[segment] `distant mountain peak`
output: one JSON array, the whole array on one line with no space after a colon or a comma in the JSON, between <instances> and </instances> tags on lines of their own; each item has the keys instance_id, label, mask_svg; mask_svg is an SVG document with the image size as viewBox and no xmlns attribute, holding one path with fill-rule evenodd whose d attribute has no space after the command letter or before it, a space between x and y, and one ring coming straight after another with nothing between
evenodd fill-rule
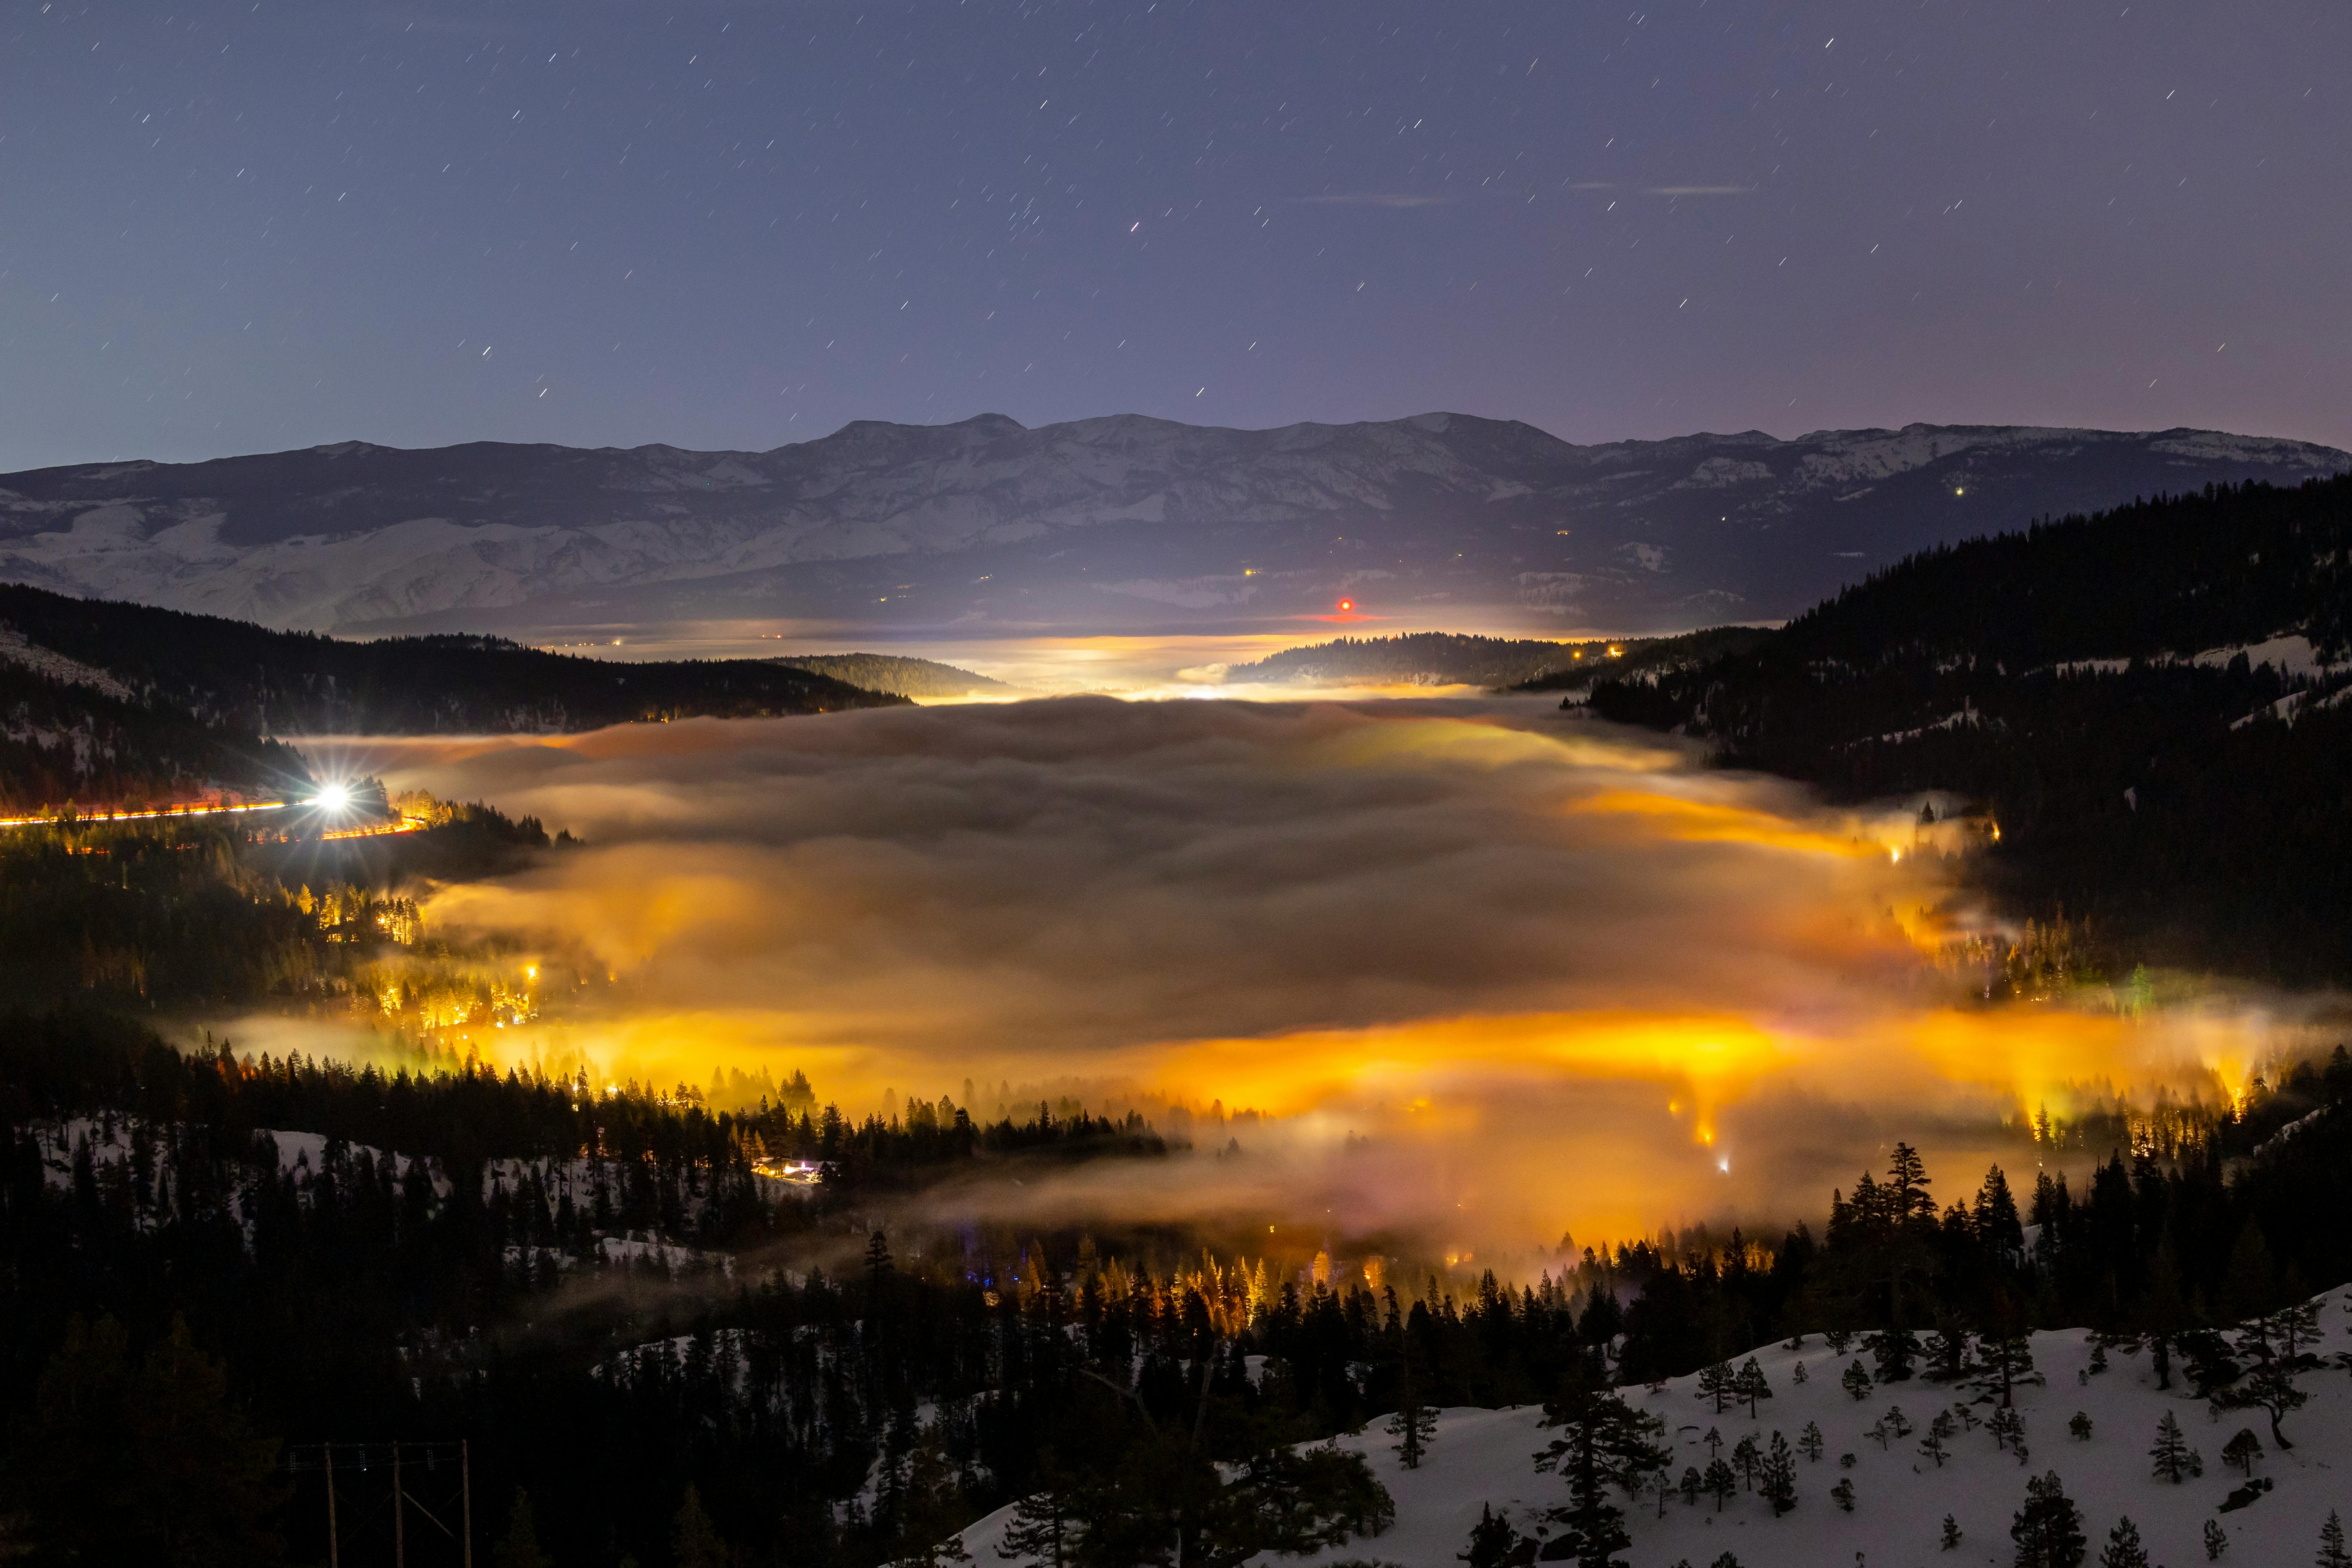
<instances>
[{"instance_id":1,"label":"distant mountain peak","mask_svg":"<svg viewBox=\"0 0 2352 1568\"><path fill-rule=\"evenodd\" d=\"M830 435L759 453L479 443L413 451L352 440L295 452L184 464L115 463L0 476L0 578L313 630L515 630L584 623L769 617L884 627L1123 629L1285 625L1347 598L1382 621L1526 630L1629 632L1786 616L1910 551L2053 515L2252 478L2288 483L2352 467L2345 452L2291 441L2204 431L2121 432L1992 426L1818 431L1787 441L1756 431L1576 446L1518 421L1433 411L1394 420L1230 430L1126 413L1032 427L992 411L940 426L856 420Z\"/></svg>"}]
</instances>

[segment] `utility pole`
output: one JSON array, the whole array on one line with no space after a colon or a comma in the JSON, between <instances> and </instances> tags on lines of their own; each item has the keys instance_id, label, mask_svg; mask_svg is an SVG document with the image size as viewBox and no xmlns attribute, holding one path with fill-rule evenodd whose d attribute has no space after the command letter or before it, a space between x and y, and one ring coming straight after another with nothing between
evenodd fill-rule
<instances>
[{"instance_id":1,"label":"utility pole","mask_svg":"<svg viewBox=\"0 0 2352 1568\"><path fill-rule=\"evenodd\" d=\"M327 1504L327 1519L329 1530L329 1568L340 1568L333 1468L332 1469L332 1442L324 1445Z\"/></svg>"},{"instance_id":2,"label":"utility pole","mask_svg":"<svg viewBox=\"0 0 2352 1568\"><path fill-rule=\"evenodd\" d=\"M470 1503L469 1440L461 1440L461 1473L463 1568L473 1568Z\"/></svg>"},{"instance_id":3,"label":"utility pole","mask_svg":"<svg viewBox=\"0 0 2352 1568\"><path fill-rule=\"evenodd\" d=\"M395 1568L404 1568L404 1525L403 1505L404 1496L402 1477L401 1446L396 1440L394 1445L394 1510L395 1557Z\"/></svg>"}]
</instances>

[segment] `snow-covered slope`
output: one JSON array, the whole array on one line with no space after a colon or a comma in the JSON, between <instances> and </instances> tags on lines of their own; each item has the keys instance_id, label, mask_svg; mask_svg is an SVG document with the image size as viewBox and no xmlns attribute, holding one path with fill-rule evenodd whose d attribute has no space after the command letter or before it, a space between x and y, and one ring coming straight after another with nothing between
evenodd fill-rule
<instances>
[{"instance_id":1,"label":"snow-covered slope","mask_svg":"<svg viewBox=\"0 0 2352 1568\"><path fill-rule=\"evenodd\" d=\"M1004 623L1098 627L1227 621L1321 606L1342 592L1385 616L1489 609L1627 628L1784 615L1919 545L2150 493L2252 477L2287 481L2352 466L2347 453L2305 444L2184 430L2138 434L1999 426L1818 432L1784 442L1759 432L1575 447L1519 423L1431 413L1399 421L1243 432L1121 415L1029 430L998 415L937 427L857 422L825 438L759 453L478 444L413 452L355 443L187 465L108 463L0 476L0 579L310 629L550 626L571 622L793 616L887 626Z\"/></svg>"},{"instance_id":2,"label":"snow-covered slope","mask_svg":"<svg viewBox=\"0 0 2352 1568\"><path fill-rule=\"evenodd\" d=\"M1984 1420L1991 1406L1971 1405L1978 1425L1955 1436L1941 1468L1918 1449L1934 1413L1974 1397L1974 1390L1917 1379L1876 1387L1857 1402L1840 1386L1839 1373L1854 1357L1834 1358L1817 1336L1794 1352L1779 1346L1755 1352L1774 1392L1756 1421L1696 1396L1696 1378L1675 1379L1659 1393L1628 1389L1629 1401L1665 1419L1676 1448L1674 1473L1709 1463L1706 1432L1719 1430L1724 1456L1750 1433L1763 1447L1776 1430L1794 1445L1807 1422L1817 1423L1827 1441L1822 1461L1797 1460L1798 1507L1778 1519L1757 1493L1742 1489L1717 1512L1714 1500L1623 1503L1635 1545L1623 1557L1634 1568L1709 1567L1728 1551L1744 1568L1947 1568L2013 1562L2010 1526L2030 1479L2054 1470L2082 1514L2093 1563L2119 1517L2134 1521L2153 1563L2182 1568L2205 1562L2204 1522L2218 1519L2230 1539L2223 1563L2235 1568L2279 1568L2313 1562L2328 1510L2352 1514L2352 1375L2338 1363L2300 1379L2311 1400L2284 1423L2294 1449L2276 1453L2263 1415L2241 1411L2216 1419L2190 1394L2176 1357L2173 1390L2159 1394L2147 1355L2109 1352L2107 1372L2086 1375L2092 1350L2083 1331L2032 1335L2033 1362L2046 1383L2017 1389L2030 1460L2000 1450ZM1404 1471L1378 1425L1338 1444L1363 1453L1398 1506L1393 1528L1309 1558L1264 1558L1266 1564L1357 1562L1412 1568L1453 1568L1485 1506L1531 1533L1542 1510L1565 1501L1565 1483L1536 1471L1531 1458L1549 1440L1538 1406L1498 1410L1447 1409L1421 1468ZM2153 1479L2147 1452L2168 1409L2205 1459L2203 1477L2175 1485ZM2273 1485L2248 1507L2220 1510L2242 1478L2221 1461L2223 1444L2250 1426L2266 1451L2252 1471ZM976 1564L996 1564L1009 1508L978 1521L962 1535ZM2345 1350L2352 1289L2321 1297L2324 1356ZM1891 1406L1900 1406L1916 1430L1884 1446L1869 1434ZM1853 1482L1854 1510L1843 1512L1829 1494L1841 1479ZM1939 1543L1947 1513L1962 1531L1959 1546L1946 1552ZM2070 1435L2069 1421L2079 1411L2092 1421L2087 1441Z\"/></svg>"}]
</instances>

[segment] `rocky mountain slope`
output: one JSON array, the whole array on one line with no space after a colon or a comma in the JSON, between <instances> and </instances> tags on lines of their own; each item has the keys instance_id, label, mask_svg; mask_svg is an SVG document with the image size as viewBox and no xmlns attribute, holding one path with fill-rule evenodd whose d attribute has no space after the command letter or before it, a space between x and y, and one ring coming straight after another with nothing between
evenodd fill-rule
<instances>
[{"instance_id":1,"label":"rocky mountain slope","mask_svg":"<svg viewBox=\"0 0 2352 1568\"><path fill-rule=\"evenodd\" d=\"M1784 441L1759 432L1575 447L1523 424L1435 413L1391 422L1239 431L1121 416L1029 429L998 415L933 427L857 422L827 437L760 453L479 444L414 452L355 443L191 464L112 463L0 475L0 579L315 630L509 630L598 622L792 616L880 626L1206 627L1328 609L1342 595L1373 616L1638 630L1786 616L1917 548L2061 512L2252 477L2285 482L2352 467L2347 453L2308 444L2183 430L2138 434L1990 426L1820 432Z\"/></svg>"}]
</instances>

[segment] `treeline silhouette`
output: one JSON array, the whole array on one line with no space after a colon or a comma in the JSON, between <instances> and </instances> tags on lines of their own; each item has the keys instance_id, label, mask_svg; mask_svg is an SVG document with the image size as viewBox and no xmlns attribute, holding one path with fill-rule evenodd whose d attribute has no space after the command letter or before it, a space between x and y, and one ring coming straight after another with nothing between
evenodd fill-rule
<instances>
[{"instance_id":1,"label":"treeline silhouette","mask_svg":"<svg viewBox=\"0 0 2352 1568\"><path fill-rule=\"evenodd\" d=\"M1755 647L1766 634L1745 627L1719 627L1675 637L1556 641L1429 632L1366 637L1343 637L1328 642L1284 649L1255 662L1233 666L1227 679L1241 681L1310 680L1379 683L1428 680L1531 689L1562 689L1587 685L1605 670L1619 674L1704 660Z\"/></svg>"},{"instance_id":2,"label":"treeline silhouette","mask_svg":"<svg viewBox=\"0 0 2352 1568\"><path fill-rule=\"evenodd\" d=\"M2085 919L2112 973L2146 961L2305 982L2342 975L2352 956L2352 669L2293 670L2239 656L2196 665L2194 655L2300 635L2323 661L2345 658L2352 627L2352 475L2290 489L2227 485L1915 555L1801 616L1751 652L1593 688L1591 709L1605 717L1708 738L1724 763L1802 777L1844 801L1940 789L1962 795L2000 828L1977 875L2011 908L2042 920Z\"/></svg>"},{"instance_id":3,"label":"treeline silhouette","mask_svg":"<svg viewBox=\"0 0 2352 1568\"><path fill-rule=\"evenodd\" d=\"M132 806L187 797L208 784L269 796L309 785L309 772L291 750L266 737L292 734L395 734L579 731L617 723L698 717L775 717L905 703L906 699L856 688L825 674L761 659L621 662L541 651L493 637L446 635L353 641L124 603L79 599L20 584L0 584L0 623L33 646L101 673L113 689L0 658L0 711L10 719L0 744L0 811L25 812L62 805Z\"/></svg>"},{"instance_id":4,"label":"treeline silhouette","mask_svg":"<svg viewBox=\"0 0 2352 1568\"><path fill-rule=\"evenodd\" d=\"M2000 1170L1946 1192L1907 1147L1832 1198L1821 1229L1598 1247L1527 1283L1385 1260L1326 1276L1299 1258L1122 1256L1086 1237L923 1217L905 1194L984 1160L1153 1155L1149 1130L1088 1116L983 1128L951 1105L853 1125L836 1110L714 1113L685 1095L461 1068L422 1076L169 1049L128 1023L51 1016L0 1023L0 1399L17 1444L1 1481L16 1537L52 1542L72 1520L156 1518L144 1481L93 1454L89 1479L58 1491L57 1440L89 1443L89 1401L173 1401L194 1413L149 1443L173 1477L225 1465L216 1495L247 1500L205 1527L240 1540L272 1534L298 1560L323 1558L322 1499L253 1468L249 1436L469 1439L488 1541L518 1491L552 1562L660 1561L687 1525L763 1564L917 1562L978 1514L1021 1497L1057 1498L1075 1519L1070 1562L1204 1562L1343 1538L1384 1518L1385 1499L1361 1471L1287 1447L1409 1408L1557 1400L1595 1367L1625 1383L1684 1374L1786 1333L1862 1336L1880 1382L1931 1373L1969 1332L1999 1345L2032 1326L2083 1325L2154 1350L2166 1374L2225 1390L2246 1368L2215 1330L2352 1277L2352 1057L2295 1068L2228 1110L2176 1125L2168 1158L2119 1142L2078 1191L2053 1177L2014 1191ZM841 1160L815 1187L790 1188L757 1172L789 1146ZM871 1226L877 1199L907 1216L893 1237Z\"/></svg>"},{"instance_id":5,"label":"treeline silhouette","mask_svg":"<svg viewBox=\"0 0 2352 1568\"><path fill-rule=\"evenodd\" d=\"M436 823L429 830L379 838L279 842L282 827L317 828L299 813L126 824L70 822L0 831L0 992L16 1005L101 1005L139 1010L273 1000L310 1006L347 1001L369 963L415 932L413 899L428 879L478 879L570 837L552 840L535 817L516 821L486 805L410 802ZM447 950L436 937L414 949L425 958Z\"/></svg>"}]
</instances>

